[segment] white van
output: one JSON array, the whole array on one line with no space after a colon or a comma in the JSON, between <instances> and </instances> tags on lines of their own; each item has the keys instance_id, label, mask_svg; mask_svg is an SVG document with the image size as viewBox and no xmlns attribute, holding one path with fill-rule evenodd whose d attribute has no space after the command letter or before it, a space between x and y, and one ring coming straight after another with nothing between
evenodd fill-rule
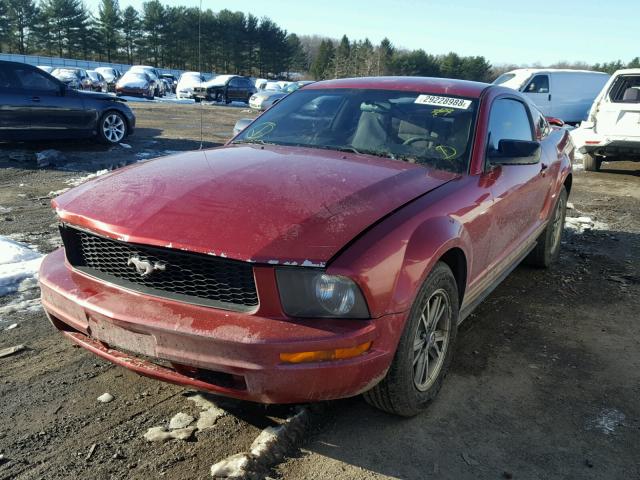
<instances>
[{"instance_id":1,"label":"white van","mask_svg":"<svg viewBox=\"0 0 640 480\"><path fill-rule=\"evenodd\" d=\"M567 123L576 124L586 119L590 108L595 98L610 77L607 73L582 70L554 69L516 69L499 76L493 83L514 89L524 93L534 102L545 116L558 118Z\"/></svg>"},{"instance_id":2,"label":"white van","mask_svg":"<svg viewBox=\"0 0 640 480\"><path fill-rule=\"evenodd\" d=\"M625 69L616 71L611 77L593 103L588 119L575 131L580 131L580 139L579 150L583 155L584 169L592 171L599 171L602 161L612 161L621 160L640 161L640 69Z\"/></svg>"}]
</instances>

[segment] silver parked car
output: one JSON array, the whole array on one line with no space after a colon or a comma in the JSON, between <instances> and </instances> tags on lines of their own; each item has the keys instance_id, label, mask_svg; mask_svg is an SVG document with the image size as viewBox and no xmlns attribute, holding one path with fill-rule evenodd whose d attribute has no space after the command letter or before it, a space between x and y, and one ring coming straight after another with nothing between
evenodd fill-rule
<instances>
[{"instance_id":1,"label":"silver parked car","mask_svg":"<svg viewBox=\"0 0 640 480\"><path fill-rule=\"evenodd\" d=\"M283 98L294 91L295 91L308 84L313 83L313 81L300 81L291 83L284 88L280 89L261 90L250 97L249 102L249 106L254 109L261 110L266 110Z\"/></svg>"}]
</instances>

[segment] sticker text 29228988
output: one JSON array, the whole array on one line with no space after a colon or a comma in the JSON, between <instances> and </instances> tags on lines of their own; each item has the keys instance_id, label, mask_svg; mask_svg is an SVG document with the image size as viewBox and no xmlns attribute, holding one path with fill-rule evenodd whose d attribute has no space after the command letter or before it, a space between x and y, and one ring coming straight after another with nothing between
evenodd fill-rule
<instances>
[{"instance_id":1,"label":"sticker text 29228988","mask_svg":"<svg viewBox=\"0 0 640 480\"><path fill-rule=\"evenodd\" d=\"M471 104L471 100L462 99L458 98L429 95L421 94L416 98L415 103L420 104L426 105L443 106L460 109L468 109Z\"/></svg>"}]
</instances>

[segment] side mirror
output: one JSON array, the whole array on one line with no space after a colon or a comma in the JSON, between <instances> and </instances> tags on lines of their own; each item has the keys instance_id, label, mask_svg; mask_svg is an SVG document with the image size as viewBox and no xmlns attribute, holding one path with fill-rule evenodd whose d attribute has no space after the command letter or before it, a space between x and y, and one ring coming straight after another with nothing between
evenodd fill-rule
<instances>
[{"instance_id":1,"label":"side mirror","mask_svg":"<svg viewBox=\"0 0 640 480\"><path fill-rule=\"evenodd\" d=\"M549 124L555 126L559 127L563 127L565 124L561 119L554 117L546 117L547 120Z\"/></svg>"},{"instance_id":2,"label":"side mirror","mask_svg":"<svg viewBox=\"0 0 640 480\"><path fill-rule=\"evenodd\" d=\"M499 141L498 150L490 150L488 154L488 159L492 165L526 165L539 163L541 154L539 141L528 141L503 139Z\"/></svg>"},{"instance_id":3,"label":"side mirror","mask_svg":"<svg viewBox=\"0 0 640 480\"><path fill-rule=\"evenodd\" d=\"M247 118L242 118L237 121L234 127L233 131L233 135L235 136L237 135L244 130L247 126L253 122L253 119Z\"/></svg>"}]
</instances>

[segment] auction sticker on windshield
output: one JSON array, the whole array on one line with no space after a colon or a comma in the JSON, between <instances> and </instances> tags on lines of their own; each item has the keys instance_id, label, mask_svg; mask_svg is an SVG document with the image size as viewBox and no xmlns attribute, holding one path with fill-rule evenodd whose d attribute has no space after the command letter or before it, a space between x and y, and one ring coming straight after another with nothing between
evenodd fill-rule
<instances>
[{"instance_id":1,"label":"auction sticker on windshield","mask_svg":"<svg viewBox=\"0 0 640 480\"><path fill-rule=\"evenodd\" d=\"M455 108L460 109L468 109L472 102L469 100L457 98L421 94L416 98L415 103L424 105L443 106Z\"/></svg>"}]
</instances>

